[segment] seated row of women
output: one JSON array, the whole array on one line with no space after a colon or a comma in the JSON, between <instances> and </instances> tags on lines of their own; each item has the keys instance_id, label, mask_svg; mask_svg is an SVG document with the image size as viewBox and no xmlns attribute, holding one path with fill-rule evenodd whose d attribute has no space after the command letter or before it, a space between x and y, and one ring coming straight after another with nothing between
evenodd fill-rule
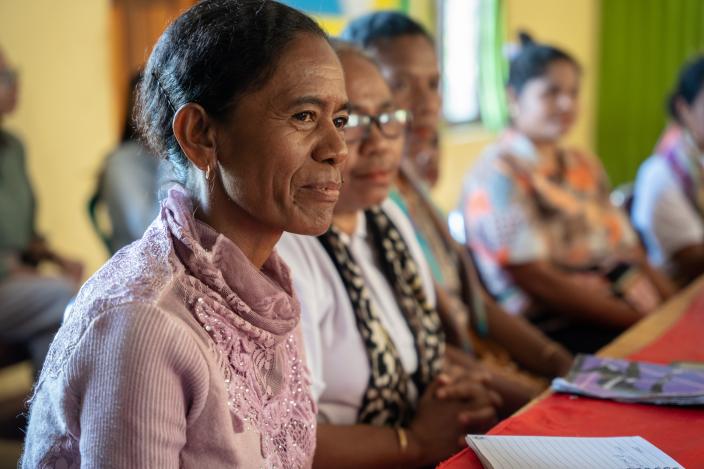
<instances>
[{"instance_id":1,"label":"seated row of women","mask_svg":"<svg viewBox=\"0 0 704 469\"><path fill-rule=\"evenodd\" d=\"M671 292L668 282L648 265L625 218L603 198L607 186L594 157L561 150L557 142L575 118L580 68L569 56L546 46L528 44L511 66L513 130L505 135L468 179L466 196L468 237L482 273L494 268L502 293L489 281L485 291L466 248L455 243L427 194L427 183L437 178L436 130L439 123L439 70L432 37L419 25L401 14L377 13L356 20L344 32L349 43L331 42L313 20L281 3L249 0L203 0L175 20L160 38L147 63L138 96L138 127L154 152L169 161L178 182L168 190L159 214L141 239L118 251L82 288L53 343L33 395L23 467L74 465L124 467L305 467L428 466L458 451L467 432L482 432L539 393L549 379L568 370L572 355L528 321L569 318L556 329L542 328L567 345L594 346L648 312ZM551 302L553 290L563 288L573 302ZM625 271L636 280L616 290Z\"/></svg>"},{"instance_id":2,"label":"seated row of women","mask_svg":"<svg viewBox=\"0 0 704 469\"><path fill-rule=\"evenodd\" d=\"M610 186L598 158L560 143L577 117L581 68L571 55L555 47L535 43L525 35L521 52L511 61L508 88L511 125L482 155L465 179L461 204L467 240L487 288L509 312L527 317L549 336L575 352L592 352L652 311L677 289L704 273L702 224L704 220L697 195L702 186L702 149L704 145L704 58L698 57L684 66L668 105L672 121L657 146L656 154L646 161L639 172L632 197L625 213L610 202ZM663 268L670 278L659 272Z\"/></svg>"}]
</instances>

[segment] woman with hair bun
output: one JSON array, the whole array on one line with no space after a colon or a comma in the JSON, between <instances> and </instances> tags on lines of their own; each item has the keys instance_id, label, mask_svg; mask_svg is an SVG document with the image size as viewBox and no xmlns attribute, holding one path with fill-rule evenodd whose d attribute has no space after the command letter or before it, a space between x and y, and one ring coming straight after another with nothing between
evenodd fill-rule
<instances>
[{"instance_id":1,"label":"woman with hair bun","mask_svg":"<svg viewBox=\"0 0 704 469\"><path fill-rule=\"evenodd\" d=\"M674 90L668 101L668 110L672 121L653 155L641 165L635 184L632 215L634 224L643 238L650 259L655 265L664 268L682 286L704 273L704 148L704 56L699 56L683 66Z\"/></svg>"},{"instance_id":2,"label":"woman with hair bun","mask_svg":"<svg viewBox=\"0 0 704 469\"><path fill-rule=\"evenodd\" d=\"M293 293L289 269L273 250L284 231L317 236L328 229L341 184L340 167L348 155L343 135L348 106L341 66L323 31L310 17L277 2L252 0L202 0L175 20L161 36L147 63L138 98L138 123L154 153L170 160L181 182L169 190L160 212L141 239L121 250L83 286L71 311L53 343L32 400L22 467L201 468L261 467L293 468L310 466L315 446L316 407L311 394L299 330L300 306Z\"/></svg>"},{"instance_id":3,"label":"woman with hair bun","mask_svg":"<svg viewBox=\"0 0 704 469\"><path fill-rule=\"evenodd\" d=\"M581 68L573 57L557 47L536 43L526 34L521 34L522 48L511 61L508 86L511 127L483 152L476 165L466 176L462 200L468 243L475 253L481 273L490 291L509 312L526 316L551 337L575 352L593 352L657 307L673 291L669 282L649 266L626 216L609 202L609 186L603 167L594 155L562 144L562 137L570 130L578 115Z\"/></svg>"}]
</instances>

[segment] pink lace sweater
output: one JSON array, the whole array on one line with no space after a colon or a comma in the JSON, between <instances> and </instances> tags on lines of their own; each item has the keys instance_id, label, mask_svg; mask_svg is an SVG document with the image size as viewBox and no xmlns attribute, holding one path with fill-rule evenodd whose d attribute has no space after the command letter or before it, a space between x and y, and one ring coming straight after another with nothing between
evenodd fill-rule
<instances>
[{"instance_id":1,"label":"pink lace sweater","mask_svg":"<svg viewBox=\"0 0 704 469\"><path fill-rule=\"evenodd\" d=\"M255 268L231 241L193 218L190 201L182 189L172 188L159 216L141 239L119 252L84 285L52 345L32 398L22 467L201 468L264 467L309 467L315 446L315 410L298 332L299 306L293 295L287 267L274 252L261 270Z\"/></svg>"}]
</instances>

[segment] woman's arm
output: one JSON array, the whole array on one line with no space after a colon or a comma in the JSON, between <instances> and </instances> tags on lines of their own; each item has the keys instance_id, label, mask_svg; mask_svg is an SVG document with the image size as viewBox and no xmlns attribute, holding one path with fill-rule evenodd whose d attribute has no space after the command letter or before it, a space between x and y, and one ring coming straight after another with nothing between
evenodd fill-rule
<instances>
[{"instance_id":1,"label":"woman's arm","mask_svg":"<svg viewBox=\"0 0 704 469\"><path fill-rule=\"evenodd\" d=\"M514 316L509 314L498 305L487 295L483 295L486 306L489 333L490 337L502 346L514 360L528 370L549 378L564 375L571 366L573 357L564 347L545 336L542 332L521 316Z\"/></svg>"},{"instance_id":2,"label":"woman's arm","mask_svg":"<svg viewBox=\"0 0 704 469\"><path fill-rule=\"evenodd\" d=\"M84 335L69 367L69 380L78 399L78 414L80 433L81 464L87 467L142 468L179 468L180 454L188 438L188 423L196 421L204 407L210 381L208 367L202 352L198 347L191 332L160 309L147 306L128 305L105 313L94 320Z\"/></svg>"},{"instance_id":3,"label":"woman's arm","mask_svg":"<svg viewBox=\"0 0 704 469\"><path fill-rule=\"evenodd\" d=\"M380 468L397 467L410 468L434 465L447 458L464 446L463 436L470 432L485 432L495 423L495 412L491 402L492 398L483 386L470 378L466 380L458 379L452 387L443 383L440 379L430 385L419 401L414 420L402 431L406 438L406 448L402 447L401 437L395 428L366 425L338 425L322 423L318 425L316 448L313 466L317 468ZM443 387L447 394L440 399L437 391Z\"/></svg>"},{"instance_id":4,"label":"woman's arm","mask_svg":"<svg viewBox=\"0 0 704 469\"><path fill-rule=\"evenodd\" d=\"M368 425L343 425L319 424L317 431L316 450L313 464L314 468L325 468L336 467L341 469L362 467L371 468L406 467L419 467L423 466L421 451L416 442L411 443L410 438L405 452L401 447L397 430L393 428ZM410 432L406 428L406 436Z\"/></svg>"},{"instance_id":5,"label":"woman's arm","mask_svg":"<svg viewBox=\"0 0 704 469\"><path fill-rule=\"evenodd\" d=\"M506 267L518 285L544 307L557 314L574 319L610 328L625 329L640 320L643 315L625 303L613 297L608 289L581 282L575 277L566 274L553 266L547 261L536 261L519 265L510 265Z\"/></svg>"},{"instance_id":6,"label":"woman's arm","mask_svg":"<svg viewBox=\"0 0 704 469\"><path fill-rule=\"evenodd\" d=\"M453 345L462 350L467 351L471 350L471 339L469 333L469 313L463 304L454 304L448 292L441 286L434 282L437 304L437 311L443 325L446 336L447 343Z\"/></svg>"},{"instance_id":7,"label":"woman's arm","mask_svg":"<svg viewBox=\"0 0 704 469\"><path fill-rule=\"evenodd\" d=\"M671 280L661 272L653 267L648 260L644 251L639 248L638 251L638 258L640 267L656 289L663 300L667 300L677 292L677 288Z\"/></svg>"},{"instance_id":8,"label":"woman's arm","mask_svg":"<svg viewBox=\"0 0 704 469\"><path fill-rule=\"evenodd\" d=\"M517 379L509 373L485 366L482 362L470 355L452 347L447 347L447 359L452 366L461 367L467 372L481 378L488 388L497 394L499 398L497 409L498 415L502 418L509 416L535 397L543 389L528 384L524 381Z\"/></svg>"},{"instance_id":9,"label":"woman's arm","mask_svg":"<svg viewBox=\"0 0 704 469\"><path fill-rule=\"evenodd\" d=\"M704 273L704 243L701 244L690 245L680 249L675 252L672 257L676 276L681 279L686 285Z\"/></svg>"}]
</instances>

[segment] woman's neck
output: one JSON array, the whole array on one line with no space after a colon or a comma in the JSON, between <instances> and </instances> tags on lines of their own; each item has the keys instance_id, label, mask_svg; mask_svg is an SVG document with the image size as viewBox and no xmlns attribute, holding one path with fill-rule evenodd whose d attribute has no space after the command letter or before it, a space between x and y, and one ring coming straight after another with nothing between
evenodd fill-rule
<instances>
[{"instance_id":1,"label":"woman's neck","mask_svg":"<svg viewBox=\"0 0 704 469\"><path fill-rule=\"evenodd\" d=\"M535 140L531 139L536 150L540 155L553 159L557 155L559 147L558 143L555 141L545 141Z\"/></svg>"},{"instance_id":2,"label":"woman's neck","mask_svg":"<svg viewBox=\"0 0 704 469\"><path fill-rule=\"evenodd\" d=\"M218 197L214 195L206 198L201 197L200 201L196 201L195 217L208 225L232 241L255 266L260 269L271 255L276 244L282 235L282 231L264 225L236 204L227 196Z\"/></svg>"},{"instance_id":3,"label":"woman's neck","mask_svg":"<svg viewBox=\"0 0 704 469\"><path fill-rule=\"evenodd\" d=\"M525 134L531 142L546 169L550 172L556 171L558 166L559 142L556 140L549 140L533 138Z\"/></svg>"},{"instance_id":4,"label":"woman's neck","mask_svg":"<svg viewBox=\"0 0 704 469\"><path fill-rule=\"evenodd\" d=\"M352 236L355 232L357 228L359 217L359 211L353 211L351 212L335 213L333 216L333 225L341 231L347 235Z\"/></svg>"}]
</instances>

